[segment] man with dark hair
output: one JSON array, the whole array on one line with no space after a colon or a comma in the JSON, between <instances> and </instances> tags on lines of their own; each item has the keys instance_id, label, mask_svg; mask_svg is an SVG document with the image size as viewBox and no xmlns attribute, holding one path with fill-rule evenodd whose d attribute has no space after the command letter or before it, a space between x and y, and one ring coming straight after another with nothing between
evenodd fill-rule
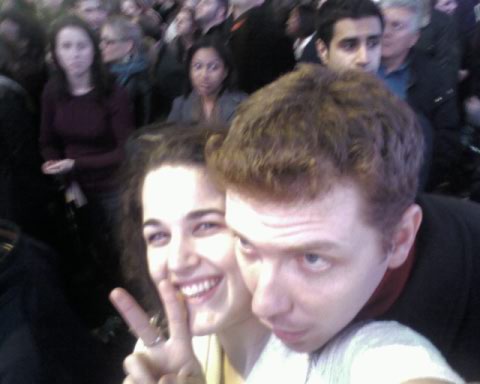
<instances>
[{"instance_id":1,"label":"man with dark hair","mask_svg":"<svg viewBox=\"0 0 480 384\"><path fill-rule=\"evenodd\" d=\"M324 64L335 70L356 68L367 72L376 73L380 64L381 41L384 26L382 14L377 5L370 0L329 0L320 7L317 20L317 53Z\"/></svg>"},{"instance_id":2,"label":"man with dark hair","mask_svg":"<svg viewBox=\"0 0 480 384\"><path fill-rule=\"evenodd\" d=\"M219 34L221 38L226 38L226 33L225 28L227 28L225 24L229 7L229 3L228 0L200 0L195 7L195 18L201 29L203 35Z\"/></svg>"},{"instance_id":3,"label":"man with dark hair","mask_svg":"<svg viewBox=\"0 0 480 384\"><path fill-rule=\"evenodd\" d=\"M382 38L384 30L384 19L380 8L371 0L328 0L321 7L318 14L316 41L317 54L325 65L334 70L356 69L370 73L377 74L380 66L382 50ZM424 158L419 189L424 190L428 180L430 171L432 140L432 130L430 122L422 115L416 113L423 129L425 141Z\"/></svg>"},{"instance_id":4,"label":"man with dark hair","mask_svg":"<svg viewBox=\"0 0 480 384\"><path fill-rule=\"evenodd\" d=\"M208 153L209 165L226 189L226 221L237 236L236 249L237 259L247 286L253 294L252 311L292 350L311 353L323 349L348 326L368 319L395 320L427 336L445 356L451 365L469 380L480 376L480 258L480 209L472 204L439 197L423 196L417 199L418 175L423 155L423 136L414 113L372 76L356 71L333 72L311 66L288 75L257 92L241 105L228 133L212 141ZM406 352L407 344L397 341L406 356L397 358L402 373L425 366L418 354ZM365 337L361 343L368 349L371 343L381 343L394 335L378 334ZM383 358L380 346L376 360L387 371L398 369ZM431 382L440 382L441 375L431 374ZM401 376L410 380L418 376Z\"/></svg>"}]
</instances>

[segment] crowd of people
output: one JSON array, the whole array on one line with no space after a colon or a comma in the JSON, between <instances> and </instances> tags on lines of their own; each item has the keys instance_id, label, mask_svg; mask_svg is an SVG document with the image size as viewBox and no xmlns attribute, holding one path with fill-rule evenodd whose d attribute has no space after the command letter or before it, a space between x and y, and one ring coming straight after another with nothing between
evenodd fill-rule
<instances>
[{"instance_id":1,"label":"crowd of people","mask_svg":"<svg viewBox=\"0 0 480 384\"><path fill-rule=\"evenodd\" d=\"M0 383L117 383L126 375L124 383L154 383L188 378L209 384L285 382L400 383L420 379L457 383L480 378L480 261L478 255L480 228L480 85L480 4L473 0L109 0L0 0L0 333ZM166 342L160 330L168 319L170 338ZM125 322L140 340L132 353L135 341ZM157 314L160 327L147 320Z\"/></svg>"}]
</instances>

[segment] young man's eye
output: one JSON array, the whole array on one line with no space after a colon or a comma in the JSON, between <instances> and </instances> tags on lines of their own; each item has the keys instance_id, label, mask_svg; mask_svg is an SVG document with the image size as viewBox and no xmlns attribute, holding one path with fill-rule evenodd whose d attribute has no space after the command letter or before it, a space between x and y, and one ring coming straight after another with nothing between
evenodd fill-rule
<instances>
[{"instance_id":1,"label":"young man's eye","mask_svg":"<svg viewBox=\"0 0 480 384\"><path fill-rule=\"evenodd\" d=\"M330 262L326 259L320 255L312 252L307 252L300 256L300 261L305 268L314 271L322 271L326 269L330 266Z\"/></svg>"},{"instance_id":2,"label":"young man's eye","mask_svg":"<svg viewBox=\"0 0 480 384\"><path fill-rule=\"evenodd\" d=\"M353 41L345 41L341 43L340 46L343 50L350 51L354 50L356 48L357 44L357 42Z\"/></svg>"},{"instance_id":3,"label":"young man's eye","mask_svg":"<svg viewBox=\"0 0 480 384\"><path fill-rule=\"evenodd\" d=\"M253 248L251 244L244 238L240 236L236 236L237 244L242 251L243 252L251 252Z\"/></svg>"},{"instance_id":4,"label":"young man's eye","mask_svg":"<svg viewBox=\"0 0 480 384\"><path fill-rule=\"evenodd\" d=\"M378 46L379 46L380 42L380 38L372 38L367 41L368 48L374 48Z\"/></svg>"}]
</instances>

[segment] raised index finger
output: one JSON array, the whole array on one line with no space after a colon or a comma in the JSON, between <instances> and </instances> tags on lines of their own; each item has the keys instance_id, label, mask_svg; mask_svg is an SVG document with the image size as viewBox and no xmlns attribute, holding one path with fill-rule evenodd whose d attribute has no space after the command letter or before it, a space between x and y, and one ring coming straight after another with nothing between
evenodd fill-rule
<instances>
[{"instance_id":1,"label":"raised index finger","mask_svg":"<svg viewBox=\"0 0 480 384\"><path fill-rule=\"evenodd\" d=\"M171 283L166 280L162 280L159 284L159 289L168 321L169 332L170 334L170 339L182 340L186 342L191 346L191 335L189 327L187 312L183 301L180 295L175 290Z\"/></svg>"},{"instance_id":2,"label":"raised index finger","mask_svg":"<svg viewBox=\"0 0 480 384\"><path fill-rule=\"evenodd\" d=\"M152 345L157 340L160 335L159 330L150 324L149 316L147 314L127 291L121 288L115 288L110 294L110 300L136 336L141 339L146 346Z\"/></svg>"}]
</instances>

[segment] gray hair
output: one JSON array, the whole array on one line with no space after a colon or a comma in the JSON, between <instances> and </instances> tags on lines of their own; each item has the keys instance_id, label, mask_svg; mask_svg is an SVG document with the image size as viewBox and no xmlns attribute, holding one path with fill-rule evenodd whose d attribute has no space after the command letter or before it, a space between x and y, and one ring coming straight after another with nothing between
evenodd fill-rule
<instances>
[{"instance_id":1,"label":"gray hair","mask_svg":"<svg viewBox=\"0 0 480 384\"><path fill-rule=\"evenodd\" d=\"M382 9L391 7L406 8L409 10L415 15L413 21L413 27L416 32L422 27L424 15L423 14L423 2L420 0L378 0L377 2Z\"/></svg>"},{"instance_id":2,"label":"gray hair","mask_svg":"<svg viewBox=\"0 0 480 384\"><path fill-rule=\"evenodd\" d=\"M119 38L127 40L132 40L134 45L133 51L136 53L141 49L142 45L143 34L140 26L127 18L123 16L115 15L117 16L110 17L104 24L102 28L107 27L113 29Z\"/></svg>"}]
</instances>

